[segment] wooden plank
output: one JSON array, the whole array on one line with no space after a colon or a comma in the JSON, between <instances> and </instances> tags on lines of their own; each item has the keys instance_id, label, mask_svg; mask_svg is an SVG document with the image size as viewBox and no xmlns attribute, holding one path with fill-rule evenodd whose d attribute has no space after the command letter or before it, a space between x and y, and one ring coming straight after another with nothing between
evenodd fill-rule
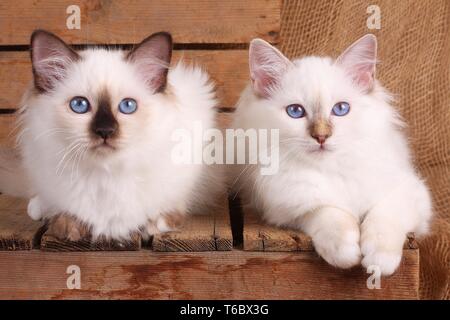
<instances>
[{"instance_id":1,"label":"wooden plank","mask_svg":"<svg viewBox=\"0 0 450 320\"><path fill-rule=\"evenodd\" d=\"M212 217L204 215L195 215L193 216L187 217L183 225L180 230L171 232L154 235L152 247L154 251L167 252L188 251L215 251L214 226L214 220Z\"/></svg>"},{"instance_id":2,"label":"wooden plank","mask_svg":"<svg viewBox=\"0 0 450 320\"><path fill-rule=\"evenodd\" d=\"M16 117L15 115L9 114L0 114L0 145L3 146L13 146L15 143L15 137L17 133L14 129L14 124ZM1 78L3 76L1 75L0 75ZM2 99L1 97L0 100Z\"/></svg>"},{"instance_id":3,"label":"wooden plank","mask_svg":"<svg viewBox=\"0 0 450 320\"><path fill-rule=\"evenodd\" d=\"M282 229L267 224L261 220L259 215L252 210L246 209L244 212L244 233L243 237L244 241L243 246L244 250L249 251L313 251L313 245L310 237L299 231L291 229Z\"/></svg>"},{"instance_id":4,"label":"wooden plank","mask_svg":"<svg viewBox=\"0 0 450 320\"><path fill-rule=\"evenodd\" d=\"M241 92L245 87L249 80L248 63L248 54L247 50L186 50L182 51L174 51L174 61L173 66L181 57L185 61L190 63L192 62L201 67L208 72L216 85L217 95L220 102L221 106L232 107L236 103ZM29 85L32 78L31 65L28 52L4 51L0 51L0 92L2 92L0 99L0 108L8 108L10 109L19 107L20 100L26 89Z\"/></svg>"},{"instance_id":5,"label":"wooden plank","mask_svg":"<svg viewBox=\"0 0 450 320\"><path fill-rule=\"evenodd\" d=\"M124 241L108 240L103 240L91 241L87 239L81 239L78 241L61 240L57 238L48 231L43 234L41 241L41 250L46 251L56 251L60 252L77 251L133 251L140 250L141 246L141 239L139 235L135 235L129 240Z\"/></svg>"},{"instance_id":6,"label":"wooden plank","mask_svg":"<svg viewBox=\"0 0 450 320\"><path fill-rule=\"evenodd\" d=\"M311 238L300 231L287 228L278 228L264 222L256 212L250 209L245 209L244 212L243 245L243 249L247 251L313 251L314 247ZM413 233L409 233L404 244L404 250L415 249L419 249Z\"/></svg>"},{"instance_id":7,"label":"wooden plank","mask_svg":"<svg viewBox=\"0 0 450 320\"><path fill-rule=\"evenodd\" d=\"M34 250L17 252L0 252L0 299L195 299L417 299L419 282L419 261L418 250L406 250L398 271L390 277L381 279L381 289L367 289L367 280L370 275L360 268L349 270L338 270L325 263L313 252L275 252L271 253L238 251L222 252L164 253L143 250L135 252L117 252L51 253ZM81 289L67 289L67 267L77 265L81 273Z\"/></svg>"},{"instance_id":8,"label":"wooden plank","mask_svg":"<svg viewBox=\"0 0 450 320\"><path fill-rule=\"evenodd\" d=\"M219 211L215 211L213 216L214 218L214 235L216 250L219 251L229 251L233 249L233 238L231 225L228 205L228 201L224 198L224 200L220 206Z\"/></svg>"},{"instance_id":9,"label":"wooden plank","mask_svg":"<svg viewBox=\"0 0 450 320\"><path fill-rule=\"evenodd\" d=\"M14 198L3 195L0 195L0 250L9 250L13 251L18 250L28 250L39 247L39 239L42 232L43 224L42 222L34 221L27 216L26 209L27 201L22 199Z\"/></svg>"},{"instance_id":10,"label":"wooden plank","mask_svg":"<svg viewBox=\"0 0 450 320\"><path fill-rule=\"evenodd\" d=\"M224 200L222 205L220 205L218 209L211 214L193 215L186 217L183 225L176 231L154 235L153 240L152 247L154 251L165 252L187 252L210 251L227 251L232 250L233 244L228 212L228 205Z\"/></svg>"},{"instance_id":11,"label":"wooden plank","mask_svg":"<svg viewBox=\"0 0 450 320\"><path fill-rule=\"evenodd\" d=\"M246 43L255 37L260 37L272 42L277 42L279 38L280 24L281 0L230 0L226 1L192 0L151 1L143 0L130 1L86 0L61 0L27 1L3 0L0 3L0 45L21 45L28 44L31 32L37 28L46 29L56 33L70 42L79 44L92 43L136 43L152 33L164 30L172 32L176 43ZM80 9L81 24L80 29L69 30L66 24L67 18L71 15L66 13L67 8L72 5L78 5Z\"/></svg>"},{"instance_id":12,"label":"wooden plank","mask_svg":"<svg viewBox=\"0 0 450 320\"><path fill-rule=\"evenodd\" d=\"M26 199L19 198L3 195L0 194L0 210L11 211L21 211L25 213L26 214L28 202L28 200Z\"/></svg>"}]
</instances>

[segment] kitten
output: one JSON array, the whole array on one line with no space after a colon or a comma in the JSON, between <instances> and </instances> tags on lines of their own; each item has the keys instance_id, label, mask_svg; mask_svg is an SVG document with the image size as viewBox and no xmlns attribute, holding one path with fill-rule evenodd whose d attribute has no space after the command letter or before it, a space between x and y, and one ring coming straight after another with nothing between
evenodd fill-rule
<instances>
[{"instance_id":1,"label":"kitten","mask_svg":"<svg viewBox=\"0 0 450 320\"><path fill-rule=\"evenodd\" d=\"M244 202L258 210L270 224L299 228L312 237L316 251L330 264L342 268L349 268L362 262L362 266L378 265L383 275L391 275L401 262L402 248L408 232L416 232L419 236L427 232L432 211L429 191L414 169L407 141L402 131L403 123L391 104L391 97L375 79L376 52L377 44L375 36L367 35L357 41L336 59L311 56L290 61L278 50L263 40L255 39L250 44L250 67L252 84L243 93L237 107L233 128L268 128L279 129L280 138L278 151L280 157L279 172L273 175L261 175L259 171L246 166L239 168L236 189L241 189Z\"/></svg>"},{"instance_id":2,"label":"kitten","mask_svg":"<svg viewBox=\"0 0 450 320\"><path fill-rule=\"evenodd\" d=\"M171 224L198 202L205 202L197 188L208 183L208 169L202 164L178 164L172 161L172 134L177 128L191 133L196 122L206 129L214 126L216 101L213 86L206 73L195 67L187 67L180 63L169 70L172 51L172 39L170 34L162 32L151 35L129 52L96 48L76 52L56 36L45 31L34 31L31 40L31 52L34 80L34 85L25 95L20 113L21 136L19 140L20 153L26 177L19 180L19 187L11 186L13 177L4 170L0 174L8 179L0 189L17 195L20 188L25 195L31 197L28 207L28 214L35 219L45 218L51 221L50 227L61 237L77 240L88 232L94 238L101 236L108 238L123 239L138 231L148 234L170 230ZM24 181L28 181L27 190L23 190Z\"/></svg>"}]
</instances>

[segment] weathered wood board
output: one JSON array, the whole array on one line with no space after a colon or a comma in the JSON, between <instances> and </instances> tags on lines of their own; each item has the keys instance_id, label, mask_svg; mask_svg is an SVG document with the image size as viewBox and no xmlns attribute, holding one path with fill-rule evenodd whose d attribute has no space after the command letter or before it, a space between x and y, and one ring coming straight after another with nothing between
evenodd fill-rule
<instances>
[{"instance_id":1,"label":"weathered wood board","mask_svg":"<svg viewBox=\"0 0 450 320\"><path fill-rule=\"evenodd\" d=\"M0 250L28 250L39 247L40 234L42 233L43 223L30 219L26 214L26 201L20 199L8 197L0 194Z\"/></svg>"},{"instance_id":2,"label":"weathered wood board","mask_svg":"<svg viewBox=\"0 0 450 320\"><path fill-rule=\"evenodd\" d=\"M218 209L214 209L210 215L193 215L187 218L178 231L159 234L153 236L152 247L154 251L171 252L188 251L186 252L205 251L229 251L233 249L233 242L227 203L223 202Z\"/></svg>"},{"instance_id":3,"label":"weathered wood board","mask_svg":"<svg viewBox=\"0 0 450 320\"><path fill-rule=\"evenodd\" d=\"M78 241L61 240L57 238L47 231L42 235L40 249L46 251L60 252L65 251L133 251L140 250L141 246L141 238L139 235L135 235L130 239L125 241L103 240L92 241L87 239L82 239Z\"/></svg>"},{"instance_id":4,"label":"weathered wood board","mask_svg":"<svg viewBox=\"0 0 450 320\"><path fill-rule=\"evenodd\" d=\"M367 280L370 275L360 268L345 271L336 269L328 265L313 252L250 252L242 251L179 253L164 253L142 250L135 252L110 252L52 253L34 250L14 252L0 252L0 299L418 299L418 250L407 250L398 271L391 277L381 279L381 289L368 289ZM69 266L79 266L81 280L79 289L67 289L68 271Z\"/></svg>"},{"instance_id":5,"label":"weathered wood board","mask_svg":"<svg viewBox=\"0 0 450 320\"><path fill-rule=\"evenodd\" d=\"M149 1L145 0L127 1L89 0L62 0L28 1L2 0L0 4L0 45L21 45L28 44L31 32L37 28L44 29L57 33L70 42L79 44L92 43L137 43L150 34L159 31L171 31L176 43L246 43L255 37L260 37L272 42L279 41L281 0L249 0L245 1L235 0L222 1L194 0ZM77 10L74 5L79 7L80 29L73 28Z\"/></svg>"},{"instance_id":6,"label":"weathered wood board","mask_svg":"<svg viewBox=\"0 0 450 320\"><path fill-rule=\"evenodd\" d=\"M241 92L245 87L249 81L248 60L248 54L247 50L175 50L172 65L174 65L181 59L187 63L192 63L199 66L210 75L216 86L216 91L220 106L225 107L232 108L237 101ZM32 72L29 52L25 51L0 51L0 94L0 109L14 109L18 108L23 94L30 84L32 77Z\"/></svg>"},{"instance_id":7,"label":"weathered wood board","mask_svg":"<svg viewBox=\"0 0 450 320\"><path fill-rule=\"evenodd\" d=\"M261 220L258 214L250 210L245 210L244 215L243 240L243 248L247 251L314 251L311 238L296 230L284 229L278 228L267 224Z\"/></svg>"}]
</instances>

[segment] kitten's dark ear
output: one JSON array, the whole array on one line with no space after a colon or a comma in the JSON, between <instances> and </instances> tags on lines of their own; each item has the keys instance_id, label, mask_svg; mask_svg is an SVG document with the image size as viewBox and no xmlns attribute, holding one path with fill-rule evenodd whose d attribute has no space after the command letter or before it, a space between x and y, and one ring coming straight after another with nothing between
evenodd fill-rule
<instances>
[{"instance_id":1,"label":"kitten's dark ear","mask_svg":"<svg viewBox=\"0 0 450 320\"><path fill-rule=\"evenodd\" d=\"M63 40L51 33L43 30L35 30L31 37L31 56L35 87L42 92L50 91L54 86L56 81L58 81L64 77L68 65L80 58L78 54L67 45Z\"/></svg>"},{"instance_id":2,"label":"kitten's dark ear","mask_svg":"<svg viewBox=\"0 0 450 320\"><path fill-rule=\"evenodd\" d=\"M249 62L250 74L254 91L260 96L265 98L269 97L273 89L279 85L283 75L292 63L289 59L288 59L277 49L262 39L255 39L251 41L249 49Z\"/></svg>"},{"instance_id":3,"label":"kitten's dark ear","mask_svg":"<svg viewBox=\"0 0 450 320\"><path fill-rule=\"evenodd\" d=\"M138 65L138 69L141 73L142 76L153 92L160 92L164 90L166 84L168 69L170 64L172 53L172 38L170 33L164 32L161 32L150 35L128 53L127 60Z\"/></svg>"},{"instance_id":4,"label":"kitten's dark ear","mask_svg":"<svg viewBox=\"0 0 450 320\"><path fill-rule=\"evenodd\" d=\"M375 36L371 34L367 34L355 42L348 48L337 58L336 63L337 64L343 67L353 80L363 91L367 92L372 89L375 81L375 74L377 55L377 40Z\"/></svg>"}]
</instances>

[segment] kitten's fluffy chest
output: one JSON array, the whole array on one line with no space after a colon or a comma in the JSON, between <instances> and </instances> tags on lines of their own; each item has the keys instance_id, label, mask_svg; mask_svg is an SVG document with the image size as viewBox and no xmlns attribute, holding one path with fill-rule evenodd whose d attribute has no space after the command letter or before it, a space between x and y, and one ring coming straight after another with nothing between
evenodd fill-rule
<instances>
[{"instance_id":1,"label":"kitten's fluffy chest","mask_svg":"<svg viewBox=\"0 0 450 320\"><path fill-rule=\"evenodd\" d=\"M49 188L40 188L38 194L51 208L55 208L54 214L68 212L74 215L79 219L93 227L93 233L115 236L127 237L130 230L136 230L136 226L144 226L148 221L157 219L161 213L174 211L183 206L186 198L186 192L196 180L191 177L196 172L188 171L175 177L168 177L168 172L173 172L169 161L153 161L147 156L136 157L129 154L127 158L110 164L97 164L87 163L79 167L75 176L71 176L70 171L60 176L49 174L45 175L46 179L52 180ZM158 154L163 158L163 153Z\"/></svg>"},{"instance_id":2,"label":"kitten's fluffy chest","mask_svg":"<svg viewBox=\"0 0 450 320\"><path fill-rule=\"evenodd\" d=\"M280 170L277 174L269 176L261 176L257 170L254 175L255 186L252 190L258 193L257 197L256 206L270 217L271 212L283 210L286 216L286 223L297 216L322 206L335 206L351 213L358 217L362 216L390 190L402 181L403 174L395 168L395 159L391 160L392 165L387 165L377 157L367 158L355 156L351 157L336 155L322 161L308 162L296 161L280 162Z\"/></svg>"},{"instance_id":3,"label":"kitten's fluffy chest","mask_svg":"<svg viewBox=\"0 0 450 320\"><path fill-rule=\"evenodd\" d=\"M142 166L134 168L118 165L116 166L106 167L100 166L87 168L80 168L80 171L75 180L70 177L61 177L53 190L47 190L49 193L40 193L44 196L49 196L48 202L52 203L56 202L55 205L60 211L63 208L68 212L72 213L82 220L95 226L100 226L99 221L104 221L107 226L121 225L124 227L128 225L142 225L152 213L150 202L146 200L146 193L151 187L151 181L148 177L152 174ZM64 193L64 196L56 197L55 190L59 194Z\"/></svg>"}]
</instances>

